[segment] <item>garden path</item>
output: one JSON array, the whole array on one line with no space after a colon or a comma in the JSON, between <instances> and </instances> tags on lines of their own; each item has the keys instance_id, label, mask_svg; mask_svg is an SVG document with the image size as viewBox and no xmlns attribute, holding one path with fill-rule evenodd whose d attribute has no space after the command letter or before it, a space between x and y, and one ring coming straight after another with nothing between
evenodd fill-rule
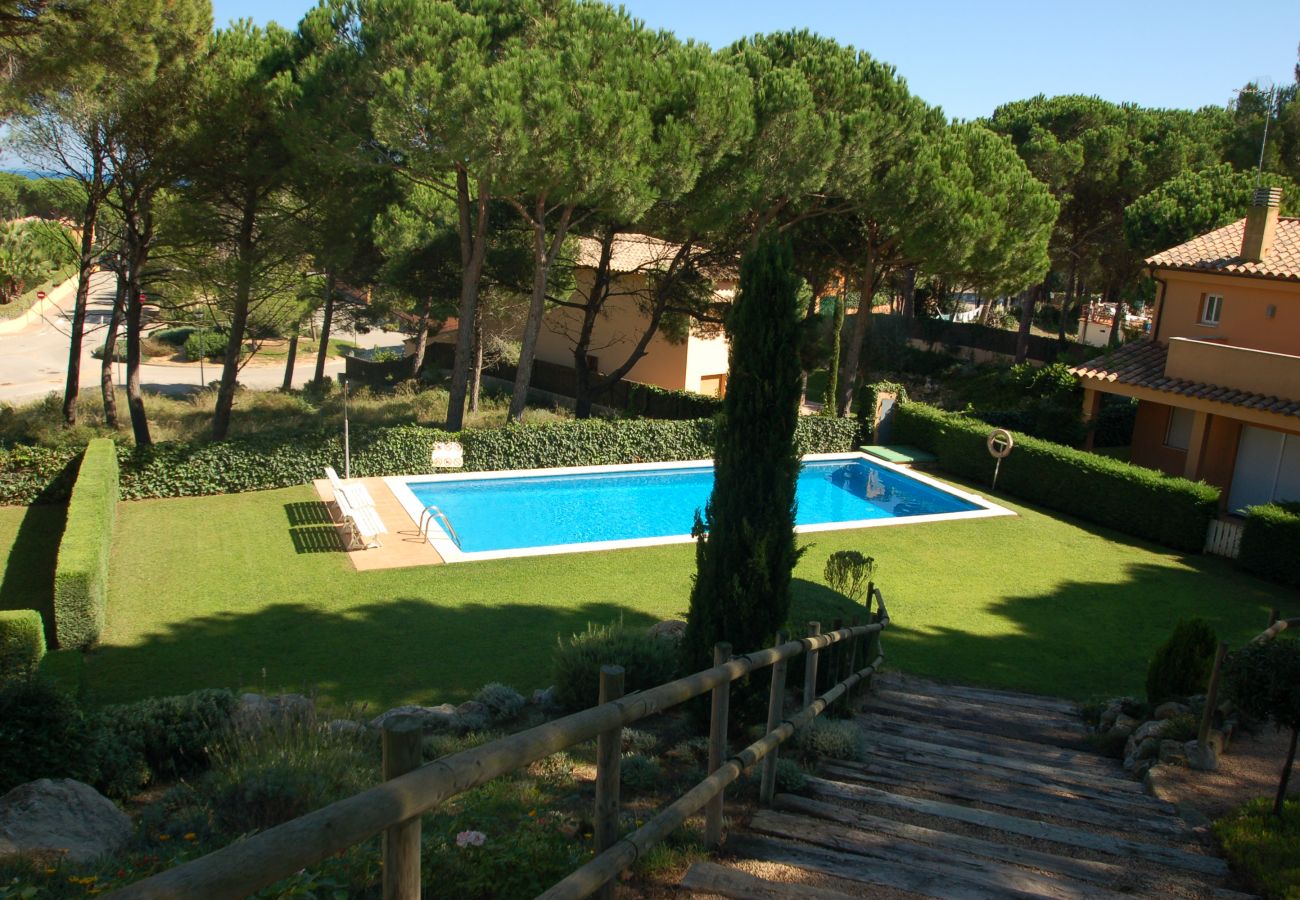
<instances>
[{"instance_id":1,"label":"garden path","mask_svg":"<svg viewBox=\"0 0 1300 900\"><path fill-rule=\"evenodd\" d=\"M1178 897L1237 897L1227 865L1215 854L1209 833L1182 820L1174 806L1148 795L1115 761L1088 750L1079 711L1072 703L1038 696L944 685L892 674L877 677L857 722L866 734L868 751L864 762L825 761L803 796L778 794L772 809L760 811L727 838L721 863L697 863L685 875L682 885L702 895L751 898L799 897L821 900L851 896L923 896L953 898L1173 896Z\"/></svg>"}]
</instances>

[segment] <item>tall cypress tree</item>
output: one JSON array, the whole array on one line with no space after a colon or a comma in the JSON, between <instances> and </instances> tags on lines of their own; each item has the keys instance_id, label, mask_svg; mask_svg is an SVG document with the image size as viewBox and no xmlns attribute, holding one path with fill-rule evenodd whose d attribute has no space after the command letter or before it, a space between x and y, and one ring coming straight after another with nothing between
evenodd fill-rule
<instances>
[{"instance_id":1,"label":"tall cypress tree","mask_svg":"<svg viewBox=\"0 0 1300 900\"><path fill-rule=\"evenodd\" d=\"M726 322L730 346L728 386L716 435L714 488L703 515L696 518L697 567L684 643L687 663L693 670L711 665L714 642L729 641L737 652L749 652L767 645L789 614L791 573L799 555L794 540L795 490L800 463L794 440L800 392L798 278L794 273L789 242L764 236L742 262L739 294Z\"/></svg>"}]
</instances>

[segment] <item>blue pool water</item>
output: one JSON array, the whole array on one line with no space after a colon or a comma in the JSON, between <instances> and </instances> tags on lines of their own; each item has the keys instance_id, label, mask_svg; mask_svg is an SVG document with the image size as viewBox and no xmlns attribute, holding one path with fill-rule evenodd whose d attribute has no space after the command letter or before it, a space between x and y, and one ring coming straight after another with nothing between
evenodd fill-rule
<instances>
[{"instance_id":1,"label":"blue pool water","mask_svg":"<svg viewBox=\"0 0 1300 900\"><path fill-rule=\"evenodd\" d=\"M411 480L407 484L422 506L438 505L456 528L464 553L683 535L691 532L695 511L704 507L714 483L711 465L688 468L434 482ZM978 510L978 505L863 459L810 461L804 464L797 483L797 525L808 525Z\"/></svg>"}]
</instances>

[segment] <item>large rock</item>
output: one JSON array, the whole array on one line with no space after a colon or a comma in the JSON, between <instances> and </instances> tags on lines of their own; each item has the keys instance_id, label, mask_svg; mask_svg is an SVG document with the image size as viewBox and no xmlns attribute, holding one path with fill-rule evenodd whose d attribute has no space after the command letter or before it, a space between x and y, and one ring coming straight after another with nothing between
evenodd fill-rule
<instances>
[{"instance_id":1,"label":"large rock","mask_svg":"<svg viewBox=\"0 0 1300 900\"><path fill-rule=\"evenodd\" d=\"M651 626L648 630L651 636L673 641L680 642L684 635L687 623L681 620L664 620Z\"/></svg>"},{"instance_id":2,"label":"large rock","mask_svg":"<svg viewBox=\"0 0 1300 900\"><path fill-rule=\"evenodd\" d=\"M1177 740L1160 740L1158 759L1161 764L1183 765L1187 763L1187 757L1182 743Z\"/></svg>"},{"instance_id":3,"label":"large rock","mask_svg":"<svg viewBox=\"0 0 1300 900\"><path fill-rule=\"evenodd\" d=\"M1153 718L1157 720L1164 720L1191 713L1191 707L1186 704L1175 701L1168 701L1156 707L1153 714Z\"/></svg>"},{"instance_id":4,"label":"large rock","mask_svg":"<svg viewBox=\"0 0 1300 900\"><path fill-rule=\"evenodd\" d=\"M1139 719L1123 714L1119 714L1113 722L1113 727L1121 728L1126 730L1130 733L1138 728L1142 724Z\"/></svg>"},{"instance_id":5,"label":"large rock","mask_svg":"<svg viewBox=\"0 0 1300 900\"><path fill-rule=\"evenodd\" d=\"M288 729L294 727L313 727L316 721L314 702L302 694L265 695L254 693L244 693L231 716L235 730L242 734L255 734L268 729Z\"/></svg>"},{"instance_id":6,"label":"large rock","mask_svg":"<svg viewBox=\"0 0 1300 900\"><path fill-rule=\"evenodd\" d=\"M1203 771L1216 771L1218 766L1218 754L1213 743L1208 743L1203 748L1198 740L1190 740L1184 744L1183 748L1186 756L1188 766L1194 770Z\"/></svg>"},{"instance_id":7,"label":"large rock","mask_svg":"<svg viewBox=\"0 0 1300 900\"><path fill-rule=\"evenodd\" d=\"M1148 739L1153 738L1160 738L1170 725L1167 721L1156 720L1152 720L1144 723L1137 728L1133 733L1133 737L1139 744Z\"/></svg>"},{"instance_id":8,"label":"large rock","mask_svg":"<svg viewBox=\"0 0 1300 900\"><path fill-rule=\"evenodd\" d=\"M374 718L368 725L373 729L382 729L385 723L397 717L410 717L418 721L423 731L430 732L456 730L459 718L457 708L449 703L431 707L412 705L400 706L382 713Z\"/></svg>"},{"instance_id":9,"label":"large rock","mask_svg":"<svg viewBox=\"0 0 1300 900\"><path fill-rule=\"evenodd\" d=\"M0 857L15 854L63 854L71 861L88 862L121 849L131 837L133 828L130 818L91 786L72 779L41 779L16 787L0 798Z\"/></svg>"}]
</instances>

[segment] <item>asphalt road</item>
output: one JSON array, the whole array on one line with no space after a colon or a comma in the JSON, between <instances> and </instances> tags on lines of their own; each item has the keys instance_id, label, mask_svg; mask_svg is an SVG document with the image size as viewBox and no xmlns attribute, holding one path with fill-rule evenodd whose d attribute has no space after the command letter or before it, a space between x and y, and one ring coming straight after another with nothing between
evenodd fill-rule
<instances>
[{"instance_id":1,"label":"asphalt road","mask_svg":"<svg viewBox=\"0 0 1300 900\"><path fill-rule=\"evenodd\" d=\"M69 296L37 321L16 333L0 334L0 402L21 403L42 397L52 392L62 395L65 386L72 301L71 291L65 291ZM102 362L90 354L103 342L113 298L114 279L111 273L101 272L93 276L82 349L81 389L98 391ZM141 385L146 392L184 394L220 377L220 364L141 365ZM254 389L278 389L283 382L284 364L258 365L255 360L245 366L239 377L239 383ZM389 332L373 332L355 336L361 347L399 346L404 335ZM301 388L314 374L314 358L308 357L295 367L293 384ZM331 359L326 364L325 373L335 376L345 368L342 359ZM116 383L125 384L125 366L117 363ZM352 340L352 333L334 334Z\"/></svg>"}]
</instances>

